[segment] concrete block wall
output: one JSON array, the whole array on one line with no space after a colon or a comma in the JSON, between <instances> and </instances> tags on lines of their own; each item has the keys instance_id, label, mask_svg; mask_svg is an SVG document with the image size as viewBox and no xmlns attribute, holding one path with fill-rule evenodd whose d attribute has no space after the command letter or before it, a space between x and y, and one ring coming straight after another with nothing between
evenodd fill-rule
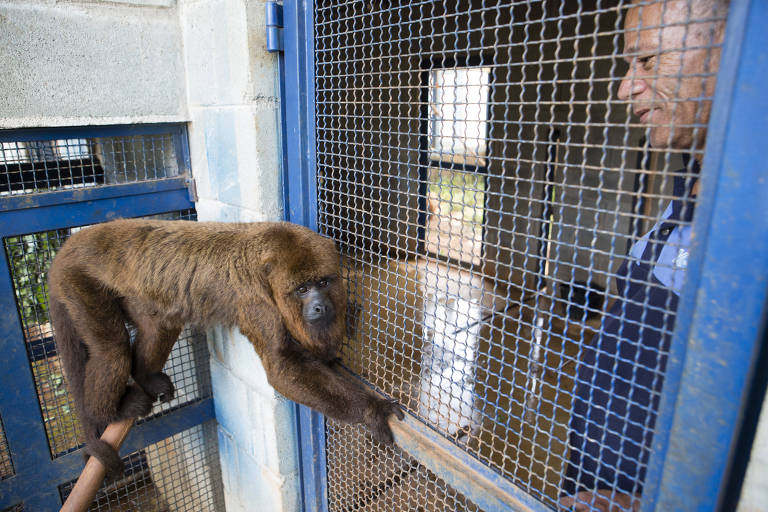
<instances>
[{"instance_id":1,"label":"concrete block wall","mask_svg":"<svg viewBox=\"0 0 768 512\"><path fill-rule=\"evenodd\" d=\"M185 62L191 157L198 194L197 211L200 220L234 221L279 220L282 216L280 174L278 74L276 57L265 50L265 1L225 0L179 0ZM259 359L248 341L238 331L219 328L209 332L212 376L219 436L220 457L228 512L260 510L290 512L299 510L300 500L294 410L294 404L277 395L268 383Z\"/></svg>"},{"instance_id":2,"label":"concrete block wall","mask_svg":"<svg viewBox=\"0 0 768 512\"><path fill-rule=\"evenodd\" d=\"M185 120L187 116L182 51L181 30L177 10L171 0L166 7L144 7L141 1L117 3L96 3L6 0L0 3L0 99L0 128L47 126L70 126L143 122L173 122Z\"/></svg>"},{"instance_id":3,"label":"concrete block wall","mask_svg":"<svg viewBox=\"0 0 768 512\"><path fill-rule=\"evenodd\" d=\"M198 212L201 219L212 220L245 221L275 220L281 217L279 172L278 123L279 108L277 64L276 57L266 52L264 37L264 2L239 0L181 0L180 6L187 75L188 107L190 118L190 143L193 167L199 195Z\"/></svg>"}]
</instances>

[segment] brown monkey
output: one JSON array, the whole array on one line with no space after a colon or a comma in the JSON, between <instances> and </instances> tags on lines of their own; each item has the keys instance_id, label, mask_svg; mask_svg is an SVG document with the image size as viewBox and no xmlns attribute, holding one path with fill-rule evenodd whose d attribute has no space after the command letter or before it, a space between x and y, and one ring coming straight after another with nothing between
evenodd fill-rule
<instances>
[{"instance_id":1,"label":"brown monkey","mask_svg":"<svg viewBox=\"0 0 768 512\"><path fill-rule=\"evenodd\" d=\"M391 442L393 437L386 420L391 413L402 419L400 408L359 384L334 361L345 331L346 290L340 275L339 256L332 241L304 227L288 223L263 223L241 224L174 221L119 220L87 228L72 235L54 258L49 274L51 319L64 369L86 435L86 454L100 458L112 478L121 474L123 466L116 452L98 437L107 423L148 414L155 399L169 401L175 390L168 376L160 372L184 324L237 326L250 341L260 357L271 385L285 396L341 421L365 424L378 441ZM126 324L136 328L135 340L131 346Z\"/></svg>"}]
</instances>

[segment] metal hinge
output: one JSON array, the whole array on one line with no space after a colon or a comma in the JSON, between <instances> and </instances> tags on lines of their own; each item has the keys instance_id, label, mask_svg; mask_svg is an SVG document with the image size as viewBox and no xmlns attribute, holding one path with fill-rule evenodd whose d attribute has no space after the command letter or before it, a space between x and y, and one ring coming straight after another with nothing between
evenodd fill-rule
<instances>
[{"instance_id":1,"label":"metal hinge","mask_svg":"<svg viewBox=\"0 0 768 512\"><path fill-rule=\"evenodd\" d=\"M266 10L266 41L267 51L272 52L279 52L283 51L283 8L282 4L272 1L268 1L265 6Z\"/></svg>"},{"instance_id":2,"label":"metal hinge","mask_svg":"<svg viewBox=\"0 0 768 512\"><path fill-rule=\"evenodd\" d=\"M188 176L185 181L188 192L188 197L191 202L196 203L198 200L196 185L194 178Z\"/></svg>"}]
</instances>

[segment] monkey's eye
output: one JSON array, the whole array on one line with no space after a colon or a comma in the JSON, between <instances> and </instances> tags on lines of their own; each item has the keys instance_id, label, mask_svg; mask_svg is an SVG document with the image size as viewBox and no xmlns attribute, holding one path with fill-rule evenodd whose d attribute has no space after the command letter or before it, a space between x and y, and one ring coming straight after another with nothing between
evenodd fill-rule
<instances>
[{"instance_id":1,"label":"monkey's eye","mask_svg":"<svg viewBox=\"0 0 768 512\"><path fill-rule=\"evenodd\" d=\"M307 294L308 290L308 288L306 285L302 285L298 287L297 292L299 295L303 295Z\"/></svg>"},{"instance_id":2,"label":"monkey's eye","mask_svg":"<svg viewBox=\"0 0 768 512\"><path fill-rule=\"evenodd\" d=\"M318 284L321 288L325 288L328 284L328 280L326 279L321 279Z\"/></svg>"}]
</instances>

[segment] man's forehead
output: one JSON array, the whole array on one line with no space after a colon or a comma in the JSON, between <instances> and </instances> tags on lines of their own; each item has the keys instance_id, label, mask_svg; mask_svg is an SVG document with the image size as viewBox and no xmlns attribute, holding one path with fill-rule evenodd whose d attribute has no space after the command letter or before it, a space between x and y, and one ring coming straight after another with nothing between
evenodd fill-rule
<instances>
[{"instance_id":1,"label":"man's forehead","mask_svg":"<svg viewBox=\"0 0 768 512\"><path fill-rule=\"evenodd\" d=\"M647 49L651 47L668 47L674 43L680 43L685 30L683 23L687 20L687 7L685 1L670 0L650 3L646 1L633 3L626 13L624 25L624 32L625 52L631 52L638 49Z\"/></svg>"}]
</instances>

